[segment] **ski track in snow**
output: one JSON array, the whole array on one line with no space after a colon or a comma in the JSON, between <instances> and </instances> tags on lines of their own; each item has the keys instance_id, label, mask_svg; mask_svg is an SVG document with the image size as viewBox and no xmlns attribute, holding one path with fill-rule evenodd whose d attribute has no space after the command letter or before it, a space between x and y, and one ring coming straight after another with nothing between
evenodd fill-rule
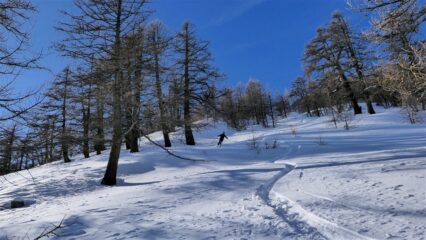
<instances>
[{"instance_id":1,"label":"ski track in snow","mask_svg":"<svg viewBox=\"0 0 426 240\"><path fill-rule=\"evenodd\" d=\"M279 173L275 175L264 184L259 187L256 194L269 206L274 209L275 213L285 221L294 229L295 235L299 237L302 235L308 239L327 239L364 240L372 240L372 238L366 237L348 229L323 219L304 209L296 203L281 194L277 192L273 191L274 184L297 167L293 165L287 164Z\"/></svg>"},{"instance_id":2,"label":"ski track in snow","mask_svg":"<svg viewBox=\"0 0 426 240\"><path fill-rule=\"evenodd\" d=\"M180 143L180 133L172 133L173 152L179 155L215 161L195 162L176 160L145 141L141 142L142 153L129 154L123 150L120 160L118 185L114 187L99 186L99 182L105 169L107 153L87 159L77 159L70 164L54 163L31 169L32 177L25 171L6 175L0 186L0 238L15 239L33 238L65 217L64 227L59 230L57 239L277 239L313 240L332 239L340 240L365 239L425 239L426 227L422 227L426 214L422 204L426 198L426 190L418 187L425 182L426 151L422 125L413 126L402 124L397 110L379 113L374 116L363 115L355 122L361 126L349 131L331 128L325 118L305 118L297 115L279 122L276 129L264 129L256 125L246 131L236 132L222 124L195 133L199 146L188 147ZM1 205L13 198L25 198L33 204L25 208L1 210ZM229 137L221 148L216 147L216 135L225 129ZM260 152L249 150L247 144L255 136L259 142ZM276 140L280 146L276 149L265 150L262 144L270 144ZM360 195L377 205L362 205L356 196ZM161 133L154 133L152 137L157 142L161 141ZM319 146L317 136L322 136L326 144ZM291 135L291 127L297 129L297 135ZM303 177L296 170L304 171ZM387 201L396 202L386 206Z\"/></svg>"}]
</instances>

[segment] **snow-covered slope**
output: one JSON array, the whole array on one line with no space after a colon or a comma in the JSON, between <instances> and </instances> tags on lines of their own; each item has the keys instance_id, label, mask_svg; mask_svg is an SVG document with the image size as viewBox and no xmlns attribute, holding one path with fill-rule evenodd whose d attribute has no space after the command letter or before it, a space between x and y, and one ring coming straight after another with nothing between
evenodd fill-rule
<instances>
[{"instance_id":1,"label":"snow-covered slope","mask_svg":"<svg viewBox=\"0 0 426 240\"><path fill-rule=\"evenodd\" d=\"M49 164L27 171L6 175L0 186L0 205L8 203L12 199L19 198L27 200L31 205L25 208L0 210L0 239L32 239L63 221L61 227L50 236L59 239L426 239L426 124L410 125L401 116L398 109L379 109L376 115L359 115L352 122L352 129L335 128L328 118L308 118L293 113L288 119L280 120L275 129L253 126L242 132L235 132L219 122L195 133L198 146L192 147L183 145L183 134L173 134L173 152L182 156L207 160L203 162L184 161L173 157L146 141L141 141L141 153L131 154L123 150L120 160L118 186L112 187L101 186L99 182L103 175L108 157L107 153L87 159L75 156L73 162L68 164L59 163ZM229 138L222 147L216 147L217 135L225 130ZM156 133L152 137L160 142L162 134Z\"/></svg>"}]
</instances>

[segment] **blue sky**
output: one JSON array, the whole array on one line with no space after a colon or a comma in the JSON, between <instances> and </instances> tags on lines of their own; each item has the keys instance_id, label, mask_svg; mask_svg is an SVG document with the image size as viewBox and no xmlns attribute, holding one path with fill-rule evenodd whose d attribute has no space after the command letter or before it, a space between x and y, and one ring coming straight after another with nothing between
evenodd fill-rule
<instances>
[{"instance_id":1,"label":"blue sky","mask_svg":"<svg viewBox=\"0 0 426 240\"><path fill-rule=\"evenodd\" d=\"M345 0L153 0L149 7L155 11L151 18L162 20L171 32L177 31L185 19L194 23L201 38L210 41L215 64L227 77L224 84L232 87L239 82L245 82L251 78L260 80L273 93L279 93L290 87L291 81L303 73L300 61L304 47L314 35L317 27L328 22L333 11L338 10L344 13L355 28L366 28L368 20L360 14L352 12L348 7ZM60 9L74 10L72 0L32 0L38 8L38 13L34 15L30 24L32 37L31 41L34 51L43 51L44 57L40 63L52 71L32 71L24 72L15 85L17 89L36 88L51 80L54 74L61 70L68 61L60 56L51 48L52 41L61 40L61 34L53 28L61 18Z\"/></svg>"}]
</instances>

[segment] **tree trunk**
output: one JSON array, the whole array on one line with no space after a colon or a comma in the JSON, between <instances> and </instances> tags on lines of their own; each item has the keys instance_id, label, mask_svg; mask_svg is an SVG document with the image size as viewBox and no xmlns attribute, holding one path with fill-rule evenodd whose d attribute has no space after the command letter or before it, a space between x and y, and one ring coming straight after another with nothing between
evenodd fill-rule
<instances>
[{"instance_id":1,"label":"tree trunk","mask_svg":"<svg viewBox=\"0 0 426 240\"><path fill-rule=\"evenodd\" d=\"M357 99L354 94L351 88L349 83L346 81L344 81L343 85L347 93L347 96L351 102L354 112L355 116L357 114L361 114L362 112L362 110L358 103Z\"/></svg>"},{"instance_id":2,"label":"tree trunk","mask_svg":"<svg viewBox=\"0 0 426 240\"><path fill-rule=\"evenodd\" d=\"M121 22L122 4L122 0L118 0L117 5L117 12L115 30L114 58L115 68L115 74L112 92L113 90L113 130L111 148L109 159L106 171L101 183L104 185L109 185L111 186L116 184L116 179L118 167L118 162L120 154L122 139L122 123L121 100L122 90L121 86L123 78L121 55Z\"/></svg>"},{"instance_id":3,"label":"tree trunk","mask_svg":"<svg viewBox=\"0 0 426 240\"><path fill-rule=\"evenodd\" d=\"M89 136L90 128L89 130L90 123L89 116L88 116L90 113L90 107L85 114L83 114L83 135L83 154L85 158L89 158L90 156L89 140Z\"/></svg>"},{"instance_id":4,"label":"tree trunk","mask_svg":"<svg viewBox=\"0 0 426 240\"><path fill-rule=\"evenodd\" d=\"M130 153L139 152L139 147L138 140L140 136L140 118L141 104L140 102L142 86L141 87L142 81L142 56L137 57L137 64L134 75L135 75L134 84L134 92L133 97L134 95L133 104L133 121L136 121L136 123L132 129L131 131L130 148ZM143 49L140 49L140 53L142 53Z\"/></svg>"},{"instance_id":5,"label":"tree trunk","mask_svg":"<svg viewBox=\"0 0 426 240\"><path fill-rule=\"evenodd\" d=\"M132 84L131 73L127 73L127 79L124 84L125 91L124 98L124 105L125 113L124 111L125 117L125 126L128 132L125 136L125 146L126 150L130 150L131 149L132 133L133 122L132 109L133 108L132 103L133 99L132 94ZM123 67L126 69L130 69L130 62Z\"/></svg>"},{"instance_id":6,"label":"tree trunk","mask_svg":"<svg viewBox=\"0 0 426 240\"><path fill-rule=\"evenodd\" d=\"M186 143L188 145L195 145L195 141L193 135L191 127L190 103L191 93L190 89L189 68L189 35L188 28L186 28L185 51L185 62L184 83L184 124Z\"/></svg>"},{"instance_id":7,"label":"tree trunk","mask_svg":"<svg viewBox=\"0 0 426 240\"><path fill-rule=\"evenodd\" d=\"M122 138L121 135L121 123L119 129L117 126L121 121L117 123L117 121L115 121L111 146L111 150L110 152L109 159L106 171L101 183L102 184L111 186L116 184L116 179L118 167L118 162L120 154Z\"/></svg>"},{"instance_id":8,"label":"tree trunk","mask_svg":"<svg viewBox=\"0 0 426 240\"><path fill-rule=\"evenodd\" d=\"M16 125L14 125L10 131L6 130L7 138L6 143L4 147L4 152L3 159L5 166L4 173L8 173L11 172L11 167L13 151L13 145L15 141L16 135Z\"/></svg>"},{"instance_id":9,"label":"tree trunk","mask_svg":"<svg viewBox=\"0 0 426 240\"><path fill-rule=\"evenodd\" d=\"M71 161L68 154L68 137L66 125L67 111L67 97L68 97L67 93L69 73L69 69L67 68L65 73L64 86L64 92L62 108L62 127L61 142L61 146L63 158L65 163L70 162L72 162Z\"/></svg>"},{"instance_id":10,"label":"tree trunk","mask_svg":"<svg viewBox=\"0 0 426 240\"><path fill-rule=\"evenodd\" d=\"M169 135L169 133L165 133L163 132L164 141L165 143L165 147L170 147L172 146L171 143Z\"/></svg>"},{"instance_id":11,"label":"tree trunk","mask_svg":"<svg viewBox=\"0 0 426 240\"><path fill-rule=\"evenodd\" d=\"M273 108L272 99L270 95L268 95L270 108L271 115L272 121L272 125L274 129L275 127L275 118Z\"/></svg>"},{"instance_id":12,"label":"tree trunk","mask_svg":"<svg viewBox=\"0 0 426 240\"><path fill-rule=\"evenodd\" d=\"M84 99L82 100L83 120L83 154L85 158L89 158L90 156L89 136L90 132L91 114L91 106L92 86L90 81L89 83L89 87L87 97L87 110L84 106Z\"/></svg>"},{"instance_id":13,"label":"tree trunk","mask_svg":"<svg viewBox=\"0 0 426 240\"><path fill-rule=\"evenodd\" d=\"M305 105L307 113L309 117L312 117L310 106L309 102L307 100Z\"/></svg>"},{"instance_id":14,"label":"tree trunk","mask_svg":"<svg viewBox=\"0 0 426 240\"><path fill-rule=\"evenodd\" d=\"M376 113L373 106L371 98L372 97L368 94L364 94L366 103L367 105L367 110L369 114L374 114Z\"/></svg>"},{"instance_id":15,"label":"tree trunk","mask_svg":"<svg viewBox=\"0 0 426 240\"><path fill-rule=\"evenodd\" d=\"M68 155L68 147L67 145L63 145L62 147L62 151L63 157L65 163L70 162L71 162L71 161Z\"/></svg>"},{"instance_id":16,"label":"tree trunk","mask_svg":"<svg viewBox=\"0 0 426 240\"><path fill-rule=\"evenodd\" d=\"M49 140L47 138L44 144L44 159L41 160L45 162L43 163L48 163L49 161L49 157L50 147L49 149L50 137ZM49 134L47 131L46 135L49 136ZM45 130L48 131L49 131L49 129Z\"/></svg>"},{"instance_id":17,"label":"tree trunk","mask_svg":"<svg viewBox=\"0 0 426 240\"><path fill-rule=\"evenodd\" d=\"M162 83L160 75L160 67L159 52L157 40L155 35L153 35L152 38L152 44L154 44L154 60L156 88L156 92L158 103L159 110L160 114L160 120L163 134L164 138L164 146L167 147L171 147L171 142L169 136L169 131L167 121L165 115L165 109L162 90Z\"/></svg>"},{"instance_id":18,"label":"tree trunk","mask_svg":"<svg viewBox=\"0 0 426 240\"><path fill-rule=\"evenodd\" d=\"M318 106L317 105L316 103L315 105L315 113L317 117L321 117L321 112Z\"/></svg>"},{"instance_id":19,"label":"tree trunk","mask_svg":"<svg viewBox=\"0 0 426 240\"><path fill-rule=\"evenodd\" d=\"M287 118L287 114L286 103L284 99L284 97L282 97L281 100L283 111L284 117Z\"/></svg>"},{"instance_id":20,"label":"tree trunk","mask_svg":"<svg viewBox=\"0 0 426 240\"><path fill-rule=\"evenodd\" d=\"M25 147L21 147L20 160L19 159L18 171L22 170L23 161L25 154Z\"/></svg>"},{"instance_id":21,"label":"tree trunk","mask_svg":"<svg viewBox=\"0 0 426 240\"><path fill-rule=\"evenodd\" d=\"M116 74L116 78L114 82L113 97L113 132L112 137L111 148L107 168L105 174L101 183L104 185L116 185L116 178L118 167L118 162L120 154L121 147L122 141L122 135L121 126L122 128L121 119L121 100L119 83L121 78L121 69Z\"/></svg>"},{"instance_id":22,"label":"tree trunk","mask_svg":"<svg viewBox=\"0 0 426 240\"><path fill-rule=\"evenodd\" d=\"M126 150L130 150L131 148L131 138L132 140L131 135L131 130L127 135L126 133L125 140L125 146Z\"/></svg>"},{"instance_id":23,"label":"tree trunk","mask_svg":"<svg viewBox=\"0 0 426 240\"><path fill-rule=\"evenodd\" d=\"M131 138L130 152L132 153L139 152L139 146L138 142L139 136L138 138L139 132L139 131L135 129L132 129L132 135L131 133L132 140Z\"/></svg>"},{"instance_id":24,"label":"tree trunk","mask_svg":"<svg viewBox=\"0 0 426 240\"><path fill-rule=\"evenodd\" d=\"M100 82L97 83L96 94L96 134L94 144L94 148L96 152L97 155L101 154L101 152L105 150L104 129L104 108L103 93L101 85L100 87ZM97 80L100 81L100 79Z\"/></svg>"},{"instance_id":25,"label":"tree trunk","mask_svg":"<svg viewBox=\"0 0 426 240\"><path fill-rule=\"evenodd\" d=\"M346 44L346 48L349 53L352 62L360 82L361 82L363 88L365 89L366 87L366 83L364 77L363 68L356 50L353 43L352 39L349 33L349 28L346 22L343 18L339 18L342 23L342 30L344 34ZM365 90L363 96L367 106L369 115L370 114L375 114L375 113L371 100L370 96ZM355 107L354 109L355 113L355 114L362 113L361 109L358 105L359 109L359 112L355 111Z\"/></svg>"},{"instance_id":26,"label":"tree trunk","mask_svg":"<svg viewBox=\"0 0 426 240\"><path fill-rule=\"evenodd\" d=\"M133 108L132 103L133 99L132 94L133 94L132 87L132 75L130 72L126 72L127 76L123 87L124 87L124 97L123 101L125 112L124 110L125 118L125 127L127 130L127 132L125 136L125 146L126 150L130 150L131 148L132 135L133 121L132 110ZM130 69L130 59L127 64L124 67L124 69Z\"/></svg>"},{"instance_id":27,"label":"tree trunk","mask_svg":"<svg viewBox=\"0 0 426 240\"><path fill-rule=\"evenodd\" d=\"M49 161L47 162L52 162L54 159L54 146L55 134L56 130L55 128L54 121L52 118L52 122L50 124L49 130L50 130L49 142L48 146L49 150L48 159Z\"/></svg>"},{"instance_id":28,"label":"tree trunk","mask_svg":"<svg viewBox=\"0 0 426 240\"><path fill-rule=\"evenodd\" d=\"M358 103L358 101L350 85L349 81L346 76L341 69L339 69L340 75L341 78L343 82L343 86L346 92L347 96L347 97L350 101L354 111L354 115L363 113L362 112L362 110Z\"/></svg>"}]
</instances>

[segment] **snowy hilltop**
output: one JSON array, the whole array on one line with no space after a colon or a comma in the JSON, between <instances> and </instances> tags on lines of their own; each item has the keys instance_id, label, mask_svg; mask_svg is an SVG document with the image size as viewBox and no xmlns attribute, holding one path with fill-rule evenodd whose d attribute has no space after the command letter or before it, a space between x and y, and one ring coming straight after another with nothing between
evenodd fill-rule
<instances>
[{"instance_id":1,"label":"snowy hilltop","mask_svg":"<svg viewBox=\"0 0 426 240\"><path fill-rule=\"evenodd\" d=\"M107 152L85 159L81 156L72 156L70 163L56 162L31 169L9 174L1 178L0 195L0 239L32 239L42 236L58 239L420 239L426 238L426 124L408 124L400 114L398 108L384 109L376 106L377 114L373 115L361 114L351 119L349 131L340 126L335 127L328 117L310 118L304 115L292 113L287 118L278 120L275 128L265 128L255 125L241 131L232 130L220 122L211 122L193 133L198 141L196 146L183 145L183 132L171 133L171 153L200 161L183 160L172 156L145 139L140 142L141 153L132 153L122 150L119 165L117 186L112 187L100 185L108 157ZM10 202L15 199L22 199L28 205L23 208L10 209ZM217 147L218 135L224 131L229 139L225 139L222 146ZM162 133L158 132L150 135L153 140L161 141Z\"/></svg>"}]
</instances>

